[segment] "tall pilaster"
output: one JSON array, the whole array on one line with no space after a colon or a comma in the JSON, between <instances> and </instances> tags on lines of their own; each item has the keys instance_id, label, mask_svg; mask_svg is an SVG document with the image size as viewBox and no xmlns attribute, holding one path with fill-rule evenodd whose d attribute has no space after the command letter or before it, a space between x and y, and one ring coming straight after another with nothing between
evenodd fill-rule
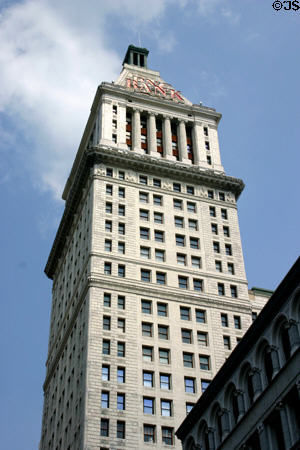
<instances>
[{"instance_id":1,"label":"tall pilaster","mask_svg":"<svg viewBox=\"0 0 300 450\"><path fill-rule=\"evenodd\" d=\"M133 143L132 147L135 152L139 152L140 153L142 152L141 147L141 129L140 114L140 110L134 107L133 112L132 135L132 139Z\"/></svg>"},{"instance_id":2,"label":"tall pilaster","mask_svg":"<svg viewBox=\"0 0 300 450\"><path fill-rule=\"evenodd\" d=\"M165 158L169 160L176 160L176 159L172 154L172 140L171 129L170 116L164 115L163 118L163 145Z\"/></svg>"},{"instance_id":3,"label":"tall pilaster","mask_svg":"<svg viewBox=\"0 0 300 450\"><path fill-rule=\"evenodd\" d=\"M157 157L157 158L160 156L157 150L156 127L156 116L154 113L150 112L148 116L147 125L147 131L148 147L150 156Z\"/></svg>"},{"instance_id":4,"label":"tall pilaster","mask_svg":"<svg viewBox=\"0 0 300 450\"><path fill-rule=\"evenodd\" d=\"M183 163L191 164L191 162L188 158L187 150L187 146L186 127L186 123L184 120L180 120L178 129L179 131L179 157L180 161L185 162Z\"/></svg>"}]
</instances>

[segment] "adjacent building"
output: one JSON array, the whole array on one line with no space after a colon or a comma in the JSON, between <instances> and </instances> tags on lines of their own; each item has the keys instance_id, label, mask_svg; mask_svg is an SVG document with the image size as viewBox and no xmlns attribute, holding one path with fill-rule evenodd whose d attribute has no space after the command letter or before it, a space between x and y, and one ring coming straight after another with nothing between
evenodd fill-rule
<instances>
[{"instance_id":1,"label":"adjacent building","mask_svg":"<svg viewBox=\"0 0 300 450\"><path fill-rule=\"evenodd\" d=\"M54 281L48 355L44 388L44 404L41 449L103 449L182 448L174 432L251 324L253 315L258 314L269 293L255 289L249 296L238 222L237 200L245 185L241 180L225 174L221 161L217 127L222 116L212 108L193 104L171 85L162 79L159 72L147 69L148 50L129 45L119 78L113 83L103 83L98 87L84 133L63 194L65 208L45 270L47 276Z\"/></svg>"}]
</instances>

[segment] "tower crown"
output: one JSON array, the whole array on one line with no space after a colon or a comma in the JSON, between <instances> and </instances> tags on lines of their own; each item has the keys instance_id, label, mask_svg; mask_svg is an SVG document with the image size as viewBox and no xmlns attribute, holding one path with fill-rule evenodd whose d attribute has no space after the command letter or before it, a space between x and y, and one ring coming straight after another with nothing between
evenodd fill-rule
<instances>
[{"instance_id":1,"label":"tower crown","mask_svg":"<svg viewBox=\"0 0 300 450\"><path fill-rule=\"evenodd\" d=\"M122 65L127 64L145 68L147 68L147 57L150 51L145 48L137 47L133 45L129 45L125 56Z\"/></svg>"}]
</instances>

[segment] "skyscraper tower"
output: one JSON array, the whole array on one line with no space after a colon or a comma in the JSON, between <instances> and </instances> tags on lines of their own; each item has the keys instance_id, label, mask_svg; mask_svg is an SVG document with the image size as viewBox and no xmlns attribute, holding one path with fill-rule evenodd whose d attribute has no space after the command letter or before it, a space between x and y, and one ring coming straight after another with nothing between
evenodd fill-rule
<instances>
[{"instance_id":1,"label":"skyscraper tower","mask_svg":"<svg viewBox=\"0 0 300 450\"><path fill-rule=\"evenodd\" d=\"M162 80L159 72L147 68L148 49L129 46L123 64L122 72L116 82L102 84L98 87L85 130L63 194L65 210L45 270L47 276L53 280L53 295L46 377L44 385L44 410L40 449L88 450L164 448L181 448L179 441L175 441L174 432L250 324L253 305L249 298L240 237L236 202L244 186L242 181L226 175L221 163L217 129L221 116L213 108L193 104L171 85Z\"/></svg>"}]
</instances>

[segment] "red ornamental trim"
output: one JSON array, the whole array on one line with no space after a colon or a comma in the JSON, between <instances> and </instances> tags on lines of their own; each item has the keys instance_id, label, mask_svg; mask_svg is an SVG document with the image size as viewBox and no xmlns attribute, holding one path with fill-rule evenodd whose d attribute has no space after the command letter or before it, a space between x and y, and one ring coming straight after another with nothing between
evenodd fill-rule
<instances>
[{"instance_id":1,"label":"red ornamental trim","mask_svg":"<svg viewBox=\"0 0 300 450\"><path fill-rule=\"evenodd\" d=\"M155 95L173 100L179 102L184 102L184 100L180 92L181 91L177 91L168 85L164 83L159 82L149 79L145 79L141 77L136 77L132 78L126 78L126 87L129 89L133 89L143 93Z\"/></svg>"}]
</instances>

